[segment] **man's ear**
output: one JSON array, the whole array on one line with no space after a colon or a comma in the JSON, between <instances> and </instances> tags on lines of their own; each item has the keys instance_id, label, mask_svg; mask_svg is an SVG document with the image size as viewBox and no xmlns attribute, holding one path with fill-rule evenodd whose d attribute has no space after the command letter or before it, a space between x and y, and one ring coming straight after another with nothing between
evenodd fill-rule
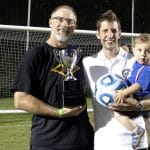
<instances>
[{"instance_id":1,"label":"man's ear","mask_svg":"<svg viewBox=\"0 0 150 150\"><path fill-rule=\"evenodd\" d=\"M120 29L119 36L119 40L121 37L121 31Z\"/></svg>"},{"instance_id":2,"label":"man's ear","mask_svg":"<svg viewBox=\"0 0 150 150\"><path fill-rule=\"evenodd\" d=\"M100 39L99 32L100 31L96 30L96 35L97 39Z\"/></svg>"}]
</instances>

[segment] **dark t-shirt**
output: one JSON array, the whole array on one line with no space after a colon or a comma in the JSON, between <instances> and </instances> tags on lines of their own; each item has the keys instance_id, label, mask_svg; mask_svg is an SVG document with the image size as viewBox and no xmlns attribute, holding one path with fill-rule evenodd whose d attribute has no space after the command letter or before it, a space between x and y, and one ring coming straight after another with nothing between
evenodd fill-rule
<instances>
[{"instance_id":1,"label":"dark t-shirt","mask_svg":"<svg viewBox=\"0 0 150 150\"><path fill-rule=\"evenodd\" d=\"M36 47L27 51L23 58L23 59L17 73L11 89L12 92L19 91L25 92L30 94L38 98L42 101L51 105L58 108L61 108L63 104L62 89L62 85L64 77L62 68L58 61L54 55L54 47L49 46L46 42ZM76 117L62 118L60 119L52 117L33 115L32 123L31 136L31 145L36 146L42 146L50 148L67 150L86 149L93 148L93 129L90 123L88 118L87 111L85 111ZM84 77L81 59L78 64L79 68L74 71L74 75L80 82L80 89L84 92ZM83 100L85 102L85 96ZM59 51L60 49L56 49Z\"/></svg>"}]
</instances>

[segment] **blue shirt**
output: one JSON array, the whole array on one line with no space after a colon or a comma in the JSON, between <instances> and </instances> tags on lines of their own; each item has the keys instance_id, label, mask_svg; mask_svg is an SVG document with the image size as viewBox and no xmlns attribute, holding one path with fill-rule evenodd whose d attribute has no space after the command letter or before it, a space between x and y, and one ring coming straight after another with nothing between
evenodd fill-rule
<instances>
[{"instance_id":1,"label":"blue shirt","mask_svg":"<svg viewBox=\"0 0 150 150\"><path fill-rule=\"evenodd\" d=\"M135 93L135 97L138 98L140 98L144 96L150 95L150 65L145 65L145 67L141 70L139 74L138 73L139 69L144 65L142 64L140 64L136 61L133 65L133 69L131 73L131 75L128 79L128 84L129 86L135 83L137 83L141 86L141 90L140 91ZM137 74L138 74L138 78L136 79Z\"/></svg>"}]
</instances>

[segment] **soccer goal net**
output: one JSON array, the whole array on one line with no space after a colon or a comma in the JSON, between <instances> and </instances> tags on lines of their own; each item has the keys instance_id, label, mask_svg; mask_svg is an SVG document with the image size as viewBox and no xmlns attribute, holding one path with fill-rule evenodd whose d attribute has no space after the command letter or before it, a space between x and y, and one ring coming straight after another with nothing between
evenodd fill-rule
<instances>
[{"instance_id":1,"label":"soccer goal net","mask_svg":"<svg viewBox=\"0 0 150 150\"><path fill-rule=\"evenodd\" d=\"M10 87L15 75L22 57L27 49L31 48L37 45L42 42L46 41L48 38L50 33L50 29L49 28L29 27L18 26L0 25L0 97L11 97ZM74 35L73 35L69 41L69 45L70 44L77 46L82 49L83 53L85 56L90 55L99 51L101 47L100 43L96 38L96 33L95 31L83 30L76 30ZM122 37L120 41L120 44L124 43L122 44L130 45L133 36L136 36L136 34L126 33L122 33Z\"/></svg>"}]
</instances>

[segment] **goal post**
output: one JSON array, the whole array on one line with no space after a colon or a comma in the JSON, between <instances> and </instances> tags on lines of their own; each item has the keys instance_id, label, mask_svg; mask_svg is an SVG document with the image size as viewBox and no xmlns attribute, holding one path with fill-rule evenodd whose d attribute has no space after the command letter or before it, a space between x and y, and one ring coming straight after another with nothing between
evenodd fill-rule
<instances>
[{"instance_id":1,"label":"goal post","mask_svg":"<svg viewBox=\"0 0 150 150\"><path fill-rule=\"evenodd\" d=\"M11 97L10 87L15 75L21 60L26 50L35 46L42 42L44 42L48 39L51 29L49 28L34 27L22 26L2 25L0 25L0 98L3 97ZM96 37L96 31L86 30L75 30L75 34L70 38L69 43L69 44L74 45L82 49L82 51L85 56L92 55L92 54L97 52L101 49L101 45L99 41ZM119 42L124 44L131 45L131 43L132 37L136 36L139 34L131 33L122 33L122 36L120 41Z\"/></svg>"}]
</instances>

